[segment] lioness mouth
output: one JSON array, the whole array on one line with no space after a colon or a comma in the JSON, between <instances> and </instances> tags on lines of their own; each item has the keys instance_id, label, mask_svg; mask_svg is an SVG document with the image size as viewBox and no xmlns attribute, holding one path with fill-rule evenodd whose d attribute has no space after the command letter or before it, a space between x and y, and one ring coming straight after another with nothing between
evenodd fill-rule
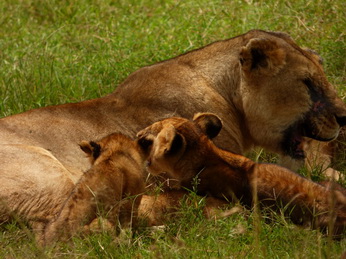
<instances>
[{"instance_id":1,"label":"lioness mouth","mask_svg":"<svg viewBox=\"0 0 346 259\"><path fill-rule=\"evenodd\" d=\"M290 127L284 132L284 136L282 144L282 148L284 151L285 155L288 155L295 159L303 159L305 158L305 154L303 150L303 137L306 137L321 141L330 141L334 139L335 138L323 138L319 136L318 135L311 125L306 121L301 121L296 123Z\"/></svg>"},{"instance_id":2,"label":"lioness mouth","mask_svg":"<svg viewBox=\"0 0 346 259\"><path fill-rule=\"evenodd\" d=\"M282 150L283 148L285 154L290 156L295 159L303 159L305 158L305 154L303 150L302 144L303 138L303 128L298 124L295 125L287 129L284 134L284 139L282 143Z\"/></svg>"}]
</instances>

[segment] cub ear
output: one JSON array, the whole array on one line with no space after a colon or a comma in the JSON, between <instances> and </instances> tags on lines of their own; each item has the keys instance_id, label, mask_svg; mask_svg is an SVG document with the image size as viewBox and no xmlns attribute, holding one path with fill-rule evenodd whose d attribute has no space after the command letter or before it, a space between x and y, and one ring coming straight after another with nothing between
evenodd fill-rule
<instances>
[{"instance_id":1,"label":"cub ear","mask_svg":"<svg viewBox=\"0 0 346 259\"><path fill-rule=\"evenodd\" d=\"M94 160L96 160L100 155L101 151L101 147L98 143L91 141L90 142L86 141L82 141L79 145L82 150L91 158Z\"/></svg>"},{"instance_id":2,"label":"cub ear","mask_svg":"<svg viewBox=\"0 0 346 259\"><path fill-rule=\"evenodd\" d=\"M186 142L184 136L183 136L176 131L175 127L171 124L167 125L169 126L163 128L161 132L158 135L156 140L155 146L157 145L161 152L166 155L174 155L184 150L186 145Z\"/></svg>"},{"instance_id":3,"label":"cub ear","mask_svg":"<svg viewBox=\"0 0 346 259\"><path fill-rule=\"evenodd\" d=\"M240 62L242 66L243 71L248 74L250 73L252 74L256 73L259 75L273 75L277 74L280 70L286 63L286 51L282 48L280 48L275 40L264 38L255 38L250 40L246 46L242 47L240 54Z\"/></svg>"},{"instance_id":4,"label":"cub ear","mask_svg":"<svg viewBox=\"0 0 346 259\"><path fill-rule=\"evenodd\" d=\"M137 143L142 150L146 153L149 153L151 149L154 139L155 138L154 135L148 133L141 130L137 135Z\"/></svg>"},{"instance_id":5,"label":"cub ear","mask_svg":"<svg viewBox=\"0 0 346 259\"><path fill-rule=\"evenodd\" d=\"M196 125L208 136L208 138L212 139L218 135L222 128L222 122L220 118L216 115L212 113L198 113L194 115L193 120Z\"/></svg>"}]
</instances>

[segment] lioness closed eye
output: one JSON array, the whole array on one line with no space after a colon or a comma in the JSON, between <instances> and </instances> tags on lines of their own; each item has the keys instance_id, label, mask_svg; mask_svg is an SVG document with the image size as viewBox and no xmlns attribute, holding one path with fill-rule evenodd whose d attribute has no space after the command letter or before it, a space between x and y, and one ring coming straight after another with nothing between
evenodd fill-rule
<instances>
[{"instance_id":1,"label":"lioness closed eye","mask_svg":"<svg viewBox=\"0 0 346 259\"><path fill-rule=\"evenodd\" d=\"M178 117L166 119L149 126L138 134L139 142L149 155L147 161L147 169L153 174L167 173L171 177L181 182L181 186L192 188L192 179L198 178L197 191L201 194L207 194L221 198L225 197L230 200L239 200L248 207L252 205L256 195L262 205L284 208L293 221L297 223L312 223L312 227L327 227L331 223L334 227L334 233L339 233L346 227L346 196L339 191L326 187L302 177L297 174L277 165L256 163L243 156L234 154L216 147L210 139L216 136L221 129L222 125L221 121L216 115L208 113L196 114L193 121Z\"/></svg>"}]
</instances>

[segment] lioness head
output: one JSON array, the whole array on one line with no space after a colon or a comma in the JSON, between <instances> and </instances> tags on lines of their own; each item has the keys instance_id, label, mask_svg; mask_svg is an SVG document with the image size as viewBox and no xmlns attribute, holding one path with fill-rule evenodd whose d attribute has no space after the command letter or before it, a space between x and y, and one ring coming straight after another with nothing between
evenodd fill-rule
<instances>
[{"instance_id":1,"label":"lioness head","mask_svg":"<svg viewBox=\"0 0 346 259\"><path fill-rule=\"evenodd\" d=\"M218 116L211 113L199 113L194 116L192 121L184 118L176 117L169 118L155 123L141 131L137 135L139 144L147 155L147 169L151 174L156 175L165 172L169 177L179 181L189 181L196 175L190 175L198 169L193 166L204 164L200 155L209 143L212 146L211 139L217 136L222 127L222 123ZM198 150L198 152L189 152L192 151Z\"/></svg>"},{"instance_id":2,"label":"lioness head","mask_svg":"<svg viewBox=\"0 0 346 259\"><path fill-rule=\"evenodd\" d=\"M346 124L346 106L337 95L335 88L328 82L324 73L320 58L315 52L298 47L288 35L281 33L276 33L254 31L244 35L245 43L239 54L241 77L240 95L239 97L247 129L255 144L265 147L273 151L286 154L294 158L303 158L304 154L301 148L302 137L308 137L322 141L329 141L337 137L340 128Z\"/></svg>"}]
</instances>

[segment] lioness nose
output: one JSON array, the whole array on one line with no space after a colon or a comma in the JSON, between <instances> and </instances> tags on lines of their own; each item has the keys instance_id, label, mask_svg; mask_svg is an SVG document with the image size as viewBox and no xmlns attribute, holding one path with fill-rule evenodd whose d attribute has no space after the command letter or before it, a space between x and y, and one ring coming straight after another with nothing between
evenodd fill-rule
<instances>
[{"instance_id":1,"label":"lioness nose","mask_svg":"<svg viewBox=\"0 0 346 259\"><path fill-rule=\"evenodd\" d=\"M339 125L342 127L346 125L346 116L336 116L336 119Z\"/></svg>"}]
</instances>

